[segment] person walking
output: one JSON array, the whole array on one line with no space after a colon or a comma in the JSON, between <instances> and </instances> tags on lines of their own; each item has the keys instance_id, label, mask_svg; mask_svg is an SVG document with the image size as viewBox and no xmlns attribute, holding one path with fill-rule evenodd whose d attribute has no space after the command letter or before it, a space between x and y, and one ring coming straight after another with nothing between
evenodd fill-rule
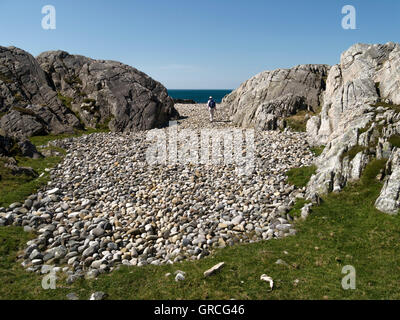
<instances>
[{"instance_id":1,"label":"person walking","mask_svg":"<svg viewBox=\"0 0 400 320\"><path fill-rule=\"evenodd\" d=\"M207 105L209 109L210 117L210 122L213 122L214 120L214 113L216 109L216 103L212 96L210 96L208 101Z\"/></svg>"}]
</instances>

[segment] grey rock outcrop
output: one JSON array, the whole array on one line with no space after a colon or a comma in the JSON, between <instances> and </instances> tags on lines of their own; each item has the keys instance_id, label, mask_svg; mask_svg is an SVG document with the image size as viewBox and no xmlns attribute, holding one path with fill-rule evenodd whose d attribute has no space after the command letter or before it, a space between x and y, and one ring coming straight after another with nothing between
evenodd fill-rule
<instances>
[{"instance_id":1,"label":"grey rock outcrop","mask_svg":"<svg viewBox=\"0 0 400 320\"><path fill-rule=\"evenodd\" d=\"M70 132L75 128L80 127L80 123L77 117L60 102L55 91L51 86L44 71L41 68L33 56L23 50L13 47L0 47L0 112L10 112L2 116L0 123L2 129L8 134L21 137L28 136L37 133L53 133ZM28 105L36 105L35 109L32 107L27 112L25 108Z\"/></svg>"},{"instance_id":2,"label":"grey rock outcrop","mask_svg":"<svg viewBox=\"0 0 400 320\"><path fill-rule=\"evenodd\" d=\"M173 105L173 100L169 97L166 89L158 82L152 79L145 74L132 67L115 61L95 60L82 56L69 54L63 51L51 51L40 54L37 59L41 66L46 72L57 90L64 100L70 103L71 109L78 114L86 126L95 127L100 125L108 127L114 131L122 131L145 130L162 126L169 120L179 116Z\"/></svg>"},{"instance_id":3,"label":"grey rock outcrop","mask_svg":"<svg viewBox=\"0 0 400 320\"><path fill-rule=\"evenodd\" d=\"M391 155L386 167L386 170L388 174L388 177L381 191L380 195L376 201L375 205L378 210L391 214L396 214L399 212L400 204L400 149L396 148Z\"/></svg>"},{"instance_id":4,"label":"grey rock outcrop","mask_svg":"<svg viewBox=\"0 0 400 320\"><path fill-rule=\"evenodd\" d=\"M295 114L300 110L316 111L317 107L321 107L321 113L310 118L307 124L308 142L312 145L325 146L324 151L316 161L317 171L311 178L306 191L306 197L314 202L319 200L322 194L341 191L347 183L359 179L371 159L388 159L383 189L375 205L381 211L393 214L400 209L399 195L400 191L399 167L397 149L389 142L393 136L400 137L400 45L390 42L386 44L356 44L343 53L339 64L331 67L323 65L306 65L287 70L280 69L269 72L262 72L244 83L237 89L223 99L223 104L229 111L235 125L263 130L272 130L285 127L285 118Z\"/></svg>"},{"instance_id":5,"label":"grey rock outcrop","mask_svg":"<svg viewBox=\"0 0 400 320\"><path fill-rule=\"evenodd\" d=\"M307 124L307 131L310 143L316 145L326 145L325 149L316 162L318 168L317 172L311 179L307 187L307 197L314 200L319 195L334 191L339 191L350 181L359 179L364 169L372 158L383 159L389 159L387 172L385 184L375 206L380 210L387 213L396 213L400 207L398 199L400 187L400 181L398 177L398 151L389 143L390 137L400 134L400 109L395 108L400 102L400 44L388 43L383 45L356 44L342 54L340 64L332 67L329 72L323 99L324 103L320 115L312 117Z\"/></svg>"},{"instance_id":6,"label":"grey rock outcrop","mask_svg":"<svg viewBox=\"0 0 400 320\"><path fill-rule=\"evenodd\" d=\"M52 105L58 103L56 92L49 86L46 75L32 55L20 49L13 47L4 47L0 46L0 112L8 111L13 106L25 107L28 104L41 104Z\"/></svg>"},{"instance_id":7,"label":"grey rock outcrop","mask_svg":"<svg viewBox=\"0 0 400 320\"><path fill-rule=\"evenodd\" d=\"M382 45L356 44L342 54L340 64L332 67L328 75L323 107L320 115L312 118L307 125L310 141L314 144L326 144L341 134L348 128L363 128L365 124L365 114L374 115L371 106L381 100L400 105L400 95L398 91L400 79L400 45L392 43Z\"/></svg>"},{"instance_id":8,"label":"grey rock outcrop","mask_svg":"<svg viewBox=\"0 0 400 320\"><path fill-rule=\"evenodd\" d=\"M265 71L244 82L241 86L223 99L222 103L223 107L227 107L230 111L233 123L240 126L247 127L253 127L260 130L273 130L282 125L281 121L286 117L296 114L300 110L311 110L313 111L322 105L322 94L325 88L325 81L330 67L326 65L301 65L291 69L279 69L272 71Z\"/></svg>"},{"instance_id":9,"label":"grey rock outcrop","mask_svg":"<svg viewBox=\"0 0 400 320\"><path fill-rule=\"evenodd\" d=\"M114 131L125 131L146 130L162 126L172 119L176 119L180 116L174 107L173 100L169 97L166 89L158 82L132 67L113 61L95 60L81 56L71 55L63 51L45 52L35 59L29 53L14 47L0 47L0 112L2 116L0 122L1 129L9 135L20 137L28 137L34 135L56 134L72 132L76 129L82 129L86 126L96 128L108 128Z\"/></svg>"},{"instance_id":10,"label":"grey rock outcrop","mask_svg":"<svg viewBox=\"0 0 400 320\"><path fill-rule=\"evenodd\" d=\"M82 128L79 119L67 108L57 104L52 106L28 105L24 108L20 107L12 107L9 112L0 119L0 125L3 130L10 135L18 137L28 137L38 135L68 133L72 133L75 128Z\"/></svg>"}]
</instances>

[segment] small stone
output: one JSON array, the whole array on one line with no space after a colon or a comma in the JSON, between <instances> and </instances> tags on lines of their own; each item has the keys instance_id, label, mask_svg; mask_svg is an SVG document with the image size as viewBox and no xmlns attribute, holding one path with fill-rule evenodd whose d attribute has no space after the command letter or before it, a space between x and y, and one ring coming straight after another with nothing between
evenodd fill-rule
<instances>
[{"instance_id":1,"label":"small stone","mask_svg":"<svg viewBox=\"0 0 400 320\"><path fill-rule=\"evenodd\" d=\"M48 191L47 192L48 195L56 194L59 193L60 189L59 188L55 188L53 189L52 189Z\"/></svg>"},{"instance_id":2,"label":"small stone","mask_svg":"<svg viewBox=\"0 0 400 320\"><path fill-rule=\"evenodd\" d=\"M16 202L11 204L10 204L9 208L11 209L15 209L15 208L23 206L20 204L22 203Z\"/></svg>"},{"instance_id":3,"label":"small stone","mask_svg":"<svg viewBox=\"0 0 400 320\"><path fill-rule=\"evenodd\" d=\"M289 266L288 263L281 259L278 259L275 263L275 264L280 265Z\"/></svg>"},{"instance_id":4,"label":"small stone","mask_svg":"<svg viewBox=\"0 0 400 320\"><path fill-rule=\"evenodd\" d=\"M229 226L225 223L219 223L218 228L219 229L224 229L228 227Z\"/></svg>"},{"instance_id":5,"label":"small stone","mask_svg":"<svg viewBox=\"0 0 400 320\"><path fill-rule=\"evenodd\" d=\"M177 273L175 279L176 282L180 281L184 281L185 279L185 278L184 274L181 273Z\"/></svg>"},{"instance_id":6,"label":"small stone","mask_svg":"<svg viewBox=\"0 0 400 320\"><path fill-rule=\"evenodd\" d=\"M70 293L65 296L69 299L67 300L79 300L79 298L76 293Z\"/></svg>"},{"instance_id":7,"label":"small stone","mask_svg":"<svg viewBox=\"0 0 400 320\"><path fill-rule=\"evenodd\" d=\"M219 271L224 267L225 264L226 263L222 262L218 264L209 269L204 272L204 277L208 277L214 274Z\"/></svg>"},{"instance_id":8,"label":"small stone","mask_svg":"<svg viewBox=\"0 0 400 320\"><path fill-rule=\"evenodd\" d=\"M43 263L42 259L35 259L33 260L32 261L32 265L35 265L33 266L37 265L41 265Z\"/></svg>"},{"instance_id":9,"label":"small stone","mask_svg":"<svg viewBox=\"0 0 400 320\"><path fill-rule=\"evenodd\" d=\"M90 247L83 251L82 257L85 258L90 256L94 256L93 255L99 248L100 247L96 244L91 246Z\"/></svg>"},{"instance_id":10,"label":"small stone","mask_svg":"<svg viewBox=\"0 0 400 320\"><path fill-rule=\"evenodd\" d=\"M107 295L103 292L99 291L94 293L90 296L90 300L103 300L105 299Z\"/></svg>"},{"instance_id":11,"label":"small stone","mask_svg":"<svg viewBox=\"0 0 400 320\"><path fill-rule=\"evenodd\" d=\"M240 215L232 219L231 223L234 225L238 225L243 221L243 217Z\"/></svg>"},{"instance_id":12,"label":"small stone","mask_svg":"<svg viewBox=\"0 0 400 320\"><path fill-rule=\"evenodd\" d=\"M94 279L99 275L99 271L95 269L88 271L85 276L86 279Z\"/></svg>"},{"instance_id":13,"label":"small stone","mask_svg":"<svg viewBox=\"0 0 400 320\"><path fill-rule=\"evenodd\" d=\"M33 231L33 228L29 226L25 225L27 226L24 226L23 230L25 231L23 232L28 232L28 233Z\"/></svg>"},{"instance_id":14,"label":"small stone","mask_svg":"<svg viewBox=\"0 0 400 320\"><path fill-rule=\"evenodd\" d=\"M96 228L92 230L92 234L97 237L99 237L103 235L105 231L103 230L105 229L100 228Z\"/></svg>"},{"instance_id":15,"label":"small stone","mask_svg":"<svg viewBox=\"0 0 400 320\"><path fill-rule=\"evenodd\" d=\"M80 278L76 275L73 274L68 276L66 282L68 283L66 284L71 284L78 280Z\"/></svg>"}]
</instances>

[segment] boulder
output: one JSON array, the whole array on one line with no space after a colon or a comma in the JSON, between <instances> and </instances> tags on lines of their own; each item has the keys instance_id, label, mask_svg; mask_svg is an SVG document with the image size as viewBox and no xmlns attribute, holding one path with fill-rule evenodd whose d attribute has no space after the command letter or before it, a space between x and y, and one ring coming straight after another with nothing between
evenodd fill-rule
<instances>
[{"instance_id":1,"label":"boulder","mask_svg":"<svg viewBox=\"0 0 400 320\"><path fill-rule=\"evenodd\" d=\"M45 73L41 68L33 56L23 50L13 47L4 47L0 46L0 112L6 112L13 106L25 107L28 104L42 104L49 105L58 104L57 94L49 84Z\"/></svg>"},{"instance_id":2,"label":"boulder","mask_svg":"<svg viewBox=\"0 0 400 320\"><path fill-rule=\"evenodd\" d=\"M62 103L58 98L57 94L47 76L33 56L23 50L13 47L0 47L0 112L4 113L9 112L1 117L0 126L7 134L14 136L26 137L36 134L70 132L75 128L80 127L80 123L77 117L67 108ZM25 108L29 105L35 105L35 107Z\"/></svg>"},{"instance_id":3,"label":"boulder","mask_svg":"<svg viewBox=\"0 0 400 320\"><path fill-rule=\"evenodd\" d=\"M36 59L23 50L13 47L0 47L0 112L2 116L0 120L0 126L3 132L16 137L26 137L37 135L71 133L76 129L81 129L85 126L96 128L108 128L114 131L126 131L145 130L163 126L170 120L180 117L174 106L173 100L169 97L167 91L161 84L134 68L115 61L95 60L81 56L69 54L63 51L55 51L42 53Z\"/></svg>"},{"instance_id":4,"label":"boulder","mask_svg":"<svg viewBox=\"0 0 400 320\"><path fill-rule=\"evenodd\" d=\"M330 67L326 65L301 65L290 69L279 69L272 71L265 71L244 82L241 86L223 99L222 104L222 108L228 108L234 124L244 127L254 127L261 130L276 129L278 122L284 118L295 114L300 110L308 110L315 111L318 107L322 105L322 94L325 88L325 80Z\"/></svg>"},{"instance_id":5,"label":"boulder","mask_svg":"<svg viewBox=\"0 0 400 320\"><path fill-rule=\"evenodd\" d=\"M400 110L396 107L400 102L400 45L390 42L386 44L356 44L343 53L339 64L332 67L329 72L323 97L323 106L320 115L312 117L307 124L308 143L315 145L326 145L324 151L316 161L317 171L308 184L306 194L308 199L312 199L319 195L333 191L339 191L350 181L359 179L368 163L373 158L384 159L389 158L387 168L385 184L375 205L380 211L392 214L397 213L400 207L399 195L400 194L398 152L389 142L391 136L400 134Z\"/></svg>"},{"instance_id":6,"label":"boulder","mask_svg":"<svg viewBox=\"0 0 400 320\"><path fill-rule=\"evenodd\" d=\"M163 126L170 120L179 116L174 106L173 100L168 95L166 88L156 81L134 68L119 62L102 60L95 60L79 55L71 55L64 51L50 51L40 54L37 58L38 62L48 75L62 99L68 103L73 111L77 113L86 126L93 127L103 126L115 131L126 131L145 130Z\"/></svg>"}]
</instances>

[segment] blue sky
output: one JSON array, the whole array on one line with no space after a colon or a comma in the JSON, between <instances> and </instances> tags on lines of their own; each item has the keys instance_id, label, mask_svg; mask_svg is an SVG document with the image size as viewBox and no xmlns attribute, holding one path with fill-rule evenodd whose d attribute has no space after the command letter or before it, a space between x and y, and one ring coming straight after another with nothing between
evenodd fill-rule
<instances>
[{"instance_id":1,"label":"blue sky","mask_svg":"<svg viewBox=\"0 0 400 320\"><path fill-rule=\"evenodd\" d=\"M236 88L244 81L261 71L291 67L299 64L312 63L335 64L339 62L340 54L356 42L374 43L399 42L400 28L400 1L396 0L321 0L281 0L277 1L261 0L150 0L116 0L112 1L70 0L0 0L0 45L7 46L13 45L29 52L35 56L44 51L60 49L76 54L80 54L94 58L117 60L140 69L165 85L168 89L201 89ZM349 4L357 9L357 30L345 30L341 27L342 7ZM41 26L42 15L41 10L44 5L53 5L56 9L56 30L43 30Z\"/></svg>"}]
</instances>

